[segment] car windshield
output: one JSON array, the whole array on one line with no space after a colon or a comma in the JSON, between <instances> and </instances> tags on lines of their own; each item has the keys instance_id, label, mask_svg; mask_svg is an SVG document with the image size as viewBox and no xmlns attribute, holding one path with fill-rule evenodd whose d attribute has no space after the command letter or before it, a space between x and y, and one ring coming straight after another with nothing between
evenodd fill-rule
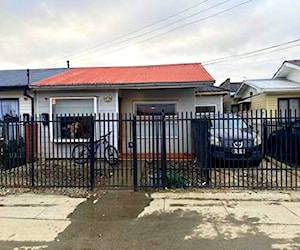
<instances>
[{"instance_id":1,"label":"car windshield","mask_svg":"<svg viewBox=\"0 0 300 250\"><path fill-rule=\"evenodd\" d=\"M248 128L248 127L247 123L243 120L239 118L235 117L231 118L228 118L211 120L211 126L212 128L221 129L244 129Z\"/></svg>"}]
</instances>

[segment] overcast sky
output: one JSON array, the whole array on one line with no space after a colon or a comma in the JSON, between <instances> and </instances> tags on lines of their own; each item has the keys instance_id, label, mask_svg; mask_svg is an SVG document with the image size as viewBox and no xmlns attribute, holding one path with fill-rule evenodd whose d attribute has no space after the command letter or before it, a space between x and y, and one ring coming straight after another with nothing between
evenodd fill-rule
<instances>
[{"instance_id":1,"label":"overcast sky","mask_svg":"<svg viewBox=\"0 0 300 250\"><path fill-rule=\"evenodd\" d=\"M146 65L201 62L212 76L216 79L216 86L229 77L233 81L240 81L244 79L271 78L284 60L300 59L300 0L116 0L4 0L0 0L0 14L1 18L0 29L0 69L54 68L61 67L66 67L66 61L70 60L70 67ZM228 59L221 61L212 61L224 57ZM263 50L273 46L277 46L272 49ZM262 50L255 53L250 53L258 50Z\"/></svg>"}]
</instances>

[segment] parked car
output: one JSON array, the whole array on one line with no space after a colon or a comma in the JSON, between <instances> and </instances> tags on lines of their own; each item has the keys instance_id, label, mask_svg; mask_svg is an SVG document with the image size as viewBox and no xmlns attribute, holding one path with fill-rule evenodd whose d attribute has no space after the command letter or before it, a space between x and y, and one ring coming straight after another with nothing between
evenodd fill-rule
<instances>
[{"instance_id":1,"label":"parked car","mask_svg":"<svg viewBox=\"0 0 300 250\"><path fill-rule=\"evenodd\" d=\"M277 129L270 134L267 141L267 155L268 155L275 159L293 166L298 167L300 166L300 152L299 154L300 146L300 118L293 121Z\"/></svg>"},{"instance_id":2,"label":"parked car","mask_svg":"<svg viewBox=\"0 0 300 250\"><path fill-rule=\"evenodd\" d=\"M251 126L241 117L236 115L229 114L225 114L212 117L210 117L210 149L211 157L213 164L220 164L218 165L222 164L229 167L236 165L246 167L254 167L258 166L261 162L263 157L262 148L262 141L260 136L258 132Z\"/></svg>"}]
</instances>

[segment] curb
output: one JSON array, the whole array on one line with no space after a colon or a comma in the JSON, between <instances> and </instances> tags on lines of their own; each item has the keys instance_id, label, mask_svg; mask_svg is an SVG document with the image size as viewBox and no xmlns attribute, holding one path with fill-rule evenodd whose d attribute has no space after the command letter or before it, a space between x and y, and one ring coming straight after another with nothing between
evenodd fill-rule
<instances>
[{"instance_id":1,"label":"curb","mask_svg":"<svg viewBox=\"0 0 300 250\"><path fill-rule=\"evenodd\" d=\"M207 200L215 200L238 201L279 201L300 202L300 192L294 191L287 192L261 191L256 192L252 191L247 191L240 192L234 191L230 192L226 191L219 191L217 192L181 192L175 193L177 192L152 193L151 196L152 199L184 199Z\"/></svg>"}]
</instances>

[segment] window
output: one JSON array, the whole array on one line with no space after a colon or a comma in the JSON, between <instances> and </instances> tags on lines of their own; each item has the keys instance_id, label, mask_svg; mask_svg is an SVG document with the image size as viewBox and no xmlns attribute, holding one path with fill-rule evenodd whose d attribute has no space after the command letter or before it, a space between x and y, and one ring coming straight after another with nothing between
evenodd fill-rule
<instances>
[{"instance_id":1,"label":"window","mask_svg":"<svg viewBox=\"0 0 300 250\"><path fill-rule=\"evenodd\" d=\"M295 120L295 118L299 116L300 112L300 98L281 98L283 99L278 99L278 105L279 117L281 118L281 122L291 121Z\"/></svg>"},{"instance_id":2,"label":"window","mask_svg":"<svg viewBox=\"0 0 300 250\"><path fill-rule=\"evenodd\" d=\"M19 116L19 110L18 99L0 99L0 120L4 120L4 118L12 117L16 117Z\"/></svg>"},{"instance_id":3,"label":"window","mask_svg":"<svg viewBox=\"0 0 300 250\"><path fill-rule=\"evenodd\" d=\"M70 98L50 98L51 106L51 117L53 117L54 121L50 123L52 126L53 137L52 135L53 140L67 141L71 139L76 140L86 139L90 138L91 130L91 122L93 122L93 116L96 112L97 103L97 99L92 97L86 98L77 98L74 97Z\"/></svg>"},{"instance_id":4,"label":"window","mask_svg":"<svg viewBox=\"0 0 300 250\"><path fill-rule=\"evenodd\" d=\"M17 136L17 125L16 121L18 121L19 111L19 103L18 99L0 99L0 120L3 121L7 121L7 123L1 123L0 130L0 137L2 138L4 137L10 140L15 139Z\"/></svg>"},{"instance_id":5,"label":"window","mask_svg":"<svg viewBox=\"0 0 300 250\"><path fill-rule=\"evenodd\" d=\"M176 113L176 103L160 102L161 103L153 102L149 102L145 103L135 103L136 114L138 115L137 134L137 138L145 138L162 137L162 114L166 115L165 116L166 126L165 133L167 138L174 138L178 137L178 125Z\"/></svg>"},{"instance_id":6,"label":"window","mask_svg":"<svg viewBox=\"0 0 300 250\"><path fill-rule=\"evenodd\" d=\"M162 115L163 113L166 115L175 115L176 111L176 105L173 103L139 103L137 104L136 105L136 114L139 115Z\"/></svg>"},{"instance_id":7,"label":"window","mask_svg":"<svg viewBox=\"0 0 300 250\"><path fill-rule=\"evenodd\" d=\"M202 115L208 115L212 113L215 113L216 111L216 106L196 106L195 111L197 116Z\"/></svg>"}]
</instances>

